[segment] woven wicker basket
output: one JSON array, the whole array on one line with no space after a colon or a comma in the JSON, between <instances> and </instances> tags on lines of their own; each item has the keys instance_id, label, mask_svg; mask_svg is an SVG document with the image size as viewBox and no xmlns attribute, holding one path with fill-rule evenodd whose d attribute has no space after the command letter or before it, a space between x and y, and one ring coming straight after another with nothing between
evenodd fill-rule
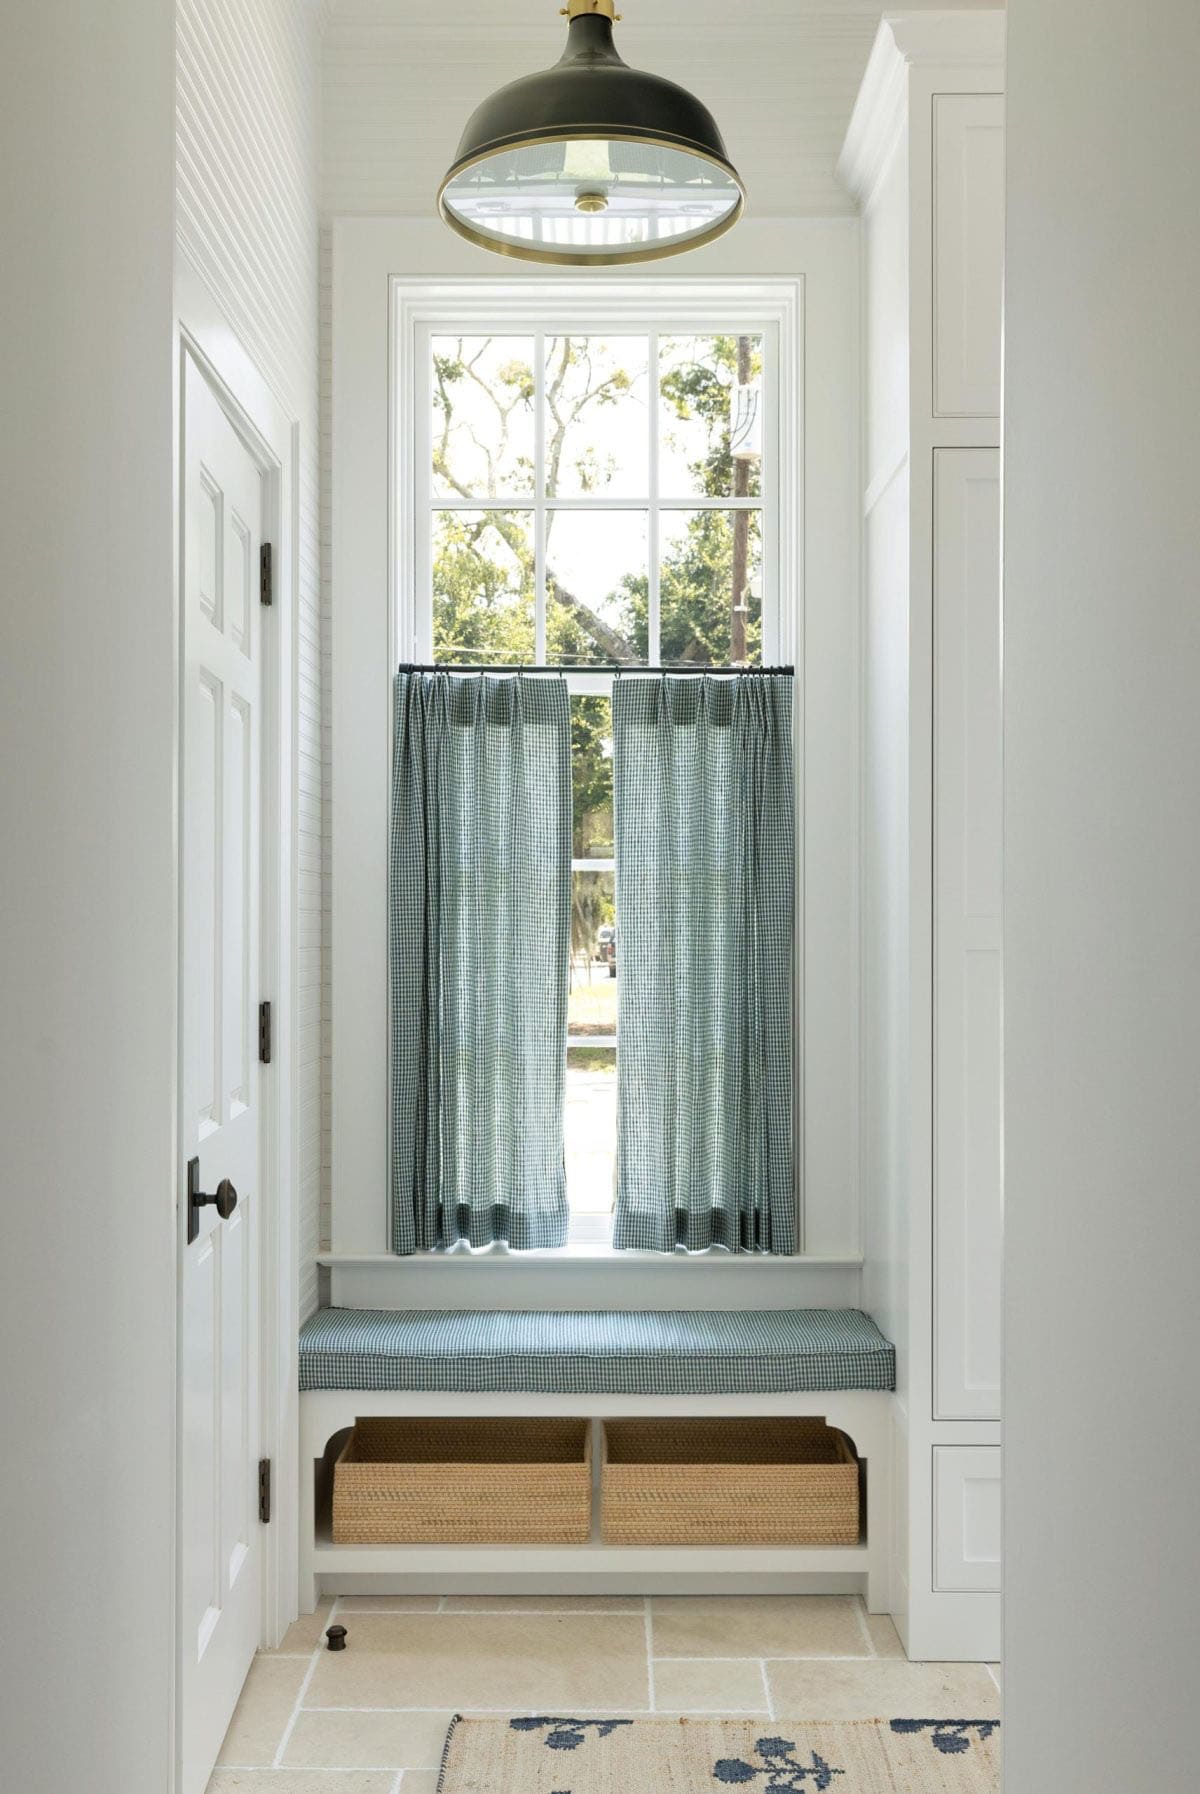
<instances>
[{"instance_id":1,"label":"woven wicker basket","mask_svg":"<svg viewBox=\"0 0 1200 1794\"><path fill-rule=\"evenodd\" d=\"M858 1461L844 1435L817 1419L612 1420L604 1425L601 1482L601 1527L604 1543L619 1545L857 1545L860 1538Z\"/></svg>"},{"instance_id":2,"label":"woven wicker basket","mask_svg":"<svg viewBox=\"0 0 1200 1794\"><path fill-rule=\"evenodd\" d=\"M591 1494L591 1429L586 1419L406 1419L360 1418L334 1466L332 1531L335 1544L455 1543L584 1543L589 1539Z\"/></svg>"}]
</instances>

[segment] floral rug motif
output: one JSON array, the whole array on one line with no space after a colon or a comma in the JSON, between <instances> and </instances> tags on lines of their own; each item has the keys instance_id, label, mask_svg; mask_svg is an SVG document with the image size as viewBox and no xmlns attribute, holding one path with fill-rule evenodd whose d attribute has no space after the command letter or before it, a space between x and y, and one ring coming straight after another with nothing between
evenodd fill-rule
<instances>
[{"instance_id":1,"label":"floral rug motif","mask_svg":"<svg viewBox=\"0 0 1200 1794\"><path fill-rule=\"evenodd\" d=\"M899 1718L844 1722L546 1716L453 1720L446 1743L437 1794L722 1794L737 1788L748 1794L959 1794L997 1794L1000 1786L999 1722L994 1719Z\"/></svg>"}]
</instances>

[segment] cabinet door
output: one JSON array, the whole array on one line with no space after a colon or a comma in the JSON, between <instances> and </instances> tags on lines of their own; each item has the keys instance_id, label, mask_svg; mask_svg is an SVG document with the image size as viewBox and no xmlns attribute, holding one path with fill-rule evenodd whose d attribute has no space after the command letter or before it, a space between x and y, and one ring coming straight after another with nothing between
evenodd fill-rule
<instances>
[{"instance_id":1,"label":"cabinet door","mask_svg":"<svg viewBox=\"0 0 1200 1794\"><path fill-rule=\"evenodd\" d=\"M934 1448L934 1588L936 1592L980 1593L998 1591L1001 1585L1001 1508L1000 1497L1001 1453L999 1447L938 1446Z\"/></svg>"},{"instance_id":2,"label":"cabinet door","mask_svg":"<svg viewBox=\"0 0 1200 1794\"><path fill-rule=\"evenodd\" d=\"M998 451L991 449L942 449L934 457L934 1254L935 1322L934 1411L936 1418L991 1419L999 1416L1002 1213L1001 1152L1001 859L1002 841Z\"/></svg>"},{"instance_id":3,"label":"cabinet door","mask_svg":"<svg viewBox=\"0 0 1200 1794\"><path fill-rule=\"evenodd\" d=\"M934 97L933 202L934 410L938 416L999 416L1000 406L1004 193L1003 98L996 94L941 94Z\"/></svg>"}]
</instances>

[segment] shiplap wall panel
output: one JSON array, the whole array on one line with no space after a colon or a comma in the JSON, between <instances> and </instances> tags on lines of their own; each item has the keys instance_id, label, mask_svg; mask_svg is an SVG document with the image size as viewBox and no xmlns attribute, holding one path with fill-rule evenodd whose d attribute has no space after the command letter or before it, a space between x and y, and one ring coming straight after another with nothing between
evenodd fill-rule
<instances>
[{"instance_id":1,"label":"shiplap wall panel","mask_svg":"<svg viewBox=\"0 0 1200 1794\"><path fill-rule=\"evenodd\" d=\"M177 0L176 198L178 237L245 347L299 426L298 498L297 887L296 933L298 961L296 1083L302 1316L315 1307L325 1132L325 826L323 795L327 747L322 635L318 338L318 254L320 39L325 10L318 0L259 0L252 8L229 0Z\"/></svg>"}]
</instances>

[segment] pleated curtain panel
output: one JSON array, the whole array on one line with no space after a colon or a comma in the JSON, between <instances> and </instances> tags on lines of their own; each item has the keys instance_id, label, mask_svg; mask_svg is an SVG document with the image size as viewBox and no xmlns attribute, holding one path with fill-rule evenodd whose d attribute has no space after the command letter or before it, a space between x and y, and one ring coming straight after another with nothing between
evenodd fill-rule
<instances>
[{"instance_id":1,"label":"pleated curtain panel","mask_svg":"<svg viewBox=\"0 0 1200 1794\"><path fill-rule=\"evenodd\" d=\"M616 889L620 972L618 1185L614 1245L661 1250L722 1246L734 1252L791 1253L796 1249L792 1106L792 1042L795 849L790 673L717 676L617 677L613 698Z\"/></svg>"},{"instance_id":2,"label":"pleated curtain panel","mask_svg":"<svg viewBox=\"0 0 1200 1794\"><path fill-rule=\"evenodd\" d=\"M400 670L395 681L389 914L392 1039L393 1246L402 1254L468 1241L474 1247L500 1240L517 1249L560 1246L567 1238L568 1216L563 1143L566 1017L570 947L571 793L569 696L562 677L470 676Z\"/></svg>"}]
</instances>

